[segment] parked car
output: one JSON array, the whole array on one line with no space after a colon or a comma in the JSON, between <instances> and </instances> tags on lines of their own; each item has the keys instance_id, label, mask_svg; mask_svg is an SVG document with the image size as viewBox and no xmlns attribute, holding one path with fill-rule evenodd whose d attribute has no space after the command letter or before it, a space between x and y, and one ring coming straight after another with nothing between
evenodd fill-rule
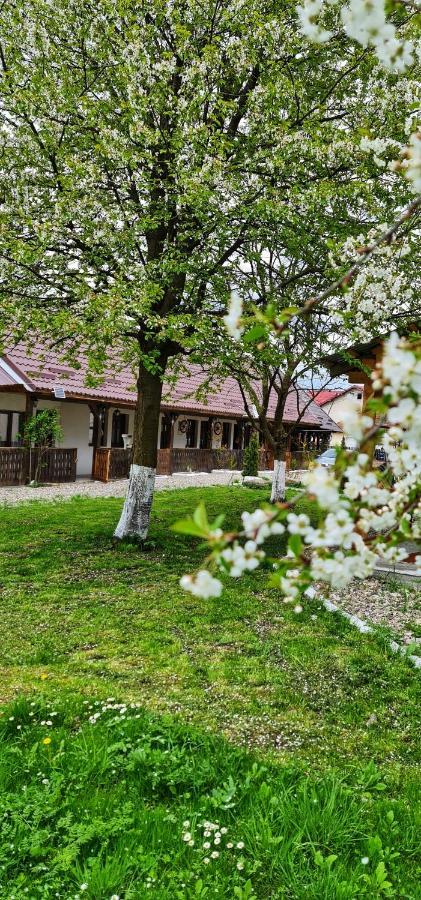
<instances>
[{"instance_id":1,"label":"parked car","mask_svg":"<svg viewBox=\"0 0 421 900\"><path fill-rule=\"evenodd\" d=\"M375 467L382 469L386 468L387 460L387 455L385 450L382 445L376 445L374 452L373 458Z\"/></svg>"},{"instance_id":2,"label":"parked car","mask_svg":"<svg viewBox=\"0 0 421 900\"><path fill-rule=\"evenodd\" d=\"M332 467L335 463L336 456L336 452L334 448L329 448L314 460L315 462L325 467Z\"/></svg>"}]
</instances>

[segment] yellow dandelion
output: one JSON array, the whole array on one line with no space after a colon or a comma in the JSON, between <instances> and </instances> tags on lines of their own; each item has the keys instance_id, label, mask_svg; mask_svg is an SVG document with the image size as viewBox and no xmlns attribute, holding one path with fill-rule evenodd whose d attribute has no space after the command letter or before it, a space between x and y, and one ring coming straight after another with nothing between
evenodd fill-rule
<instances>
[{"instance_id":1,"label":"yellow dandelion","mask_svg":"<svg viewBox=\"0 0 421 900\"><path fill-rule=\"evenodd\" d=\"M43 672L40 676L41 681L42 680L46 680L48 678L48 674L44 673Z\"/></svg>"},{"instance_id":2,"label":"yellow dandelion","mask_svg":"<svg viewBox=\"0 0 421 900\"><path fill-rule=\"evenodd\" d=\"M51 737L47 737L43 739L42 743L45 745L49 745L51 742Z\"/></svg>"}]
</instances>

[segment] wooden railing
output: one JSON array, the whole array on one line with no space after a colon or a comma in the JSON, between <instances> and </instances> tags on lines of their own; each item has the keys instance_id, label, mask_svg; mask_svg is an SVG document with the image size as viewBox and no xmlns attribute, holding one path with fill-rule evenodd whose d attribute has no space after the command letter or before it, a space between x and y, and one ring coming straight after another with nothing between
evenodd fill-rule
<instances>
[{"instance_id":1,"label":"wooden railing","mask_svg":"<svg viewBox=\"0 0 421 900\"><path fill-rule=\"evenodd\" d=\"M243 466L243 457L244 451L224 448L216 449L182 449L174 448L170 450L158 450L158 457L157 474L170 474L178 472L210 472L216 469L226 469L236 471L241 471ZM273 469L273 455L271 451L261 449L259 453L259 460L258 465L260 470L268 470Z\"/></svg>"},{"instance_id":2,"label":"wooden railing","mask_svg":"<svg viewBox=\"0 0 421 900\"><path fill-rule=\"evenodd\" d=\"M77 448L49 448L42 452L39 480L43 482L52 483L74 482L76 480L77 462ZM37 468L39 450L36 449L31 451L31 478L34 478Z\"/></svg>"},{"instance_id":3,"label":"wooden railing","mask_svg":"<svg viewBox=\"0 0 421 900\"><path fill-rule=\"evenodd\" d=\"M157 461L157 475L164 475L185 472L210 472L215 469L228 469L241 471L243 464L243 451L225 449L174 448L158 450ZM128 477L131 463L132 451L118 448L96 448L94 452L92 474L93 479L105 482ZM262 449L259 453L259 469L273 469L273 453Z\"/></svg>"},{"instance_id":4,"label":"wooden railing","mask_svg":"<svg viewBox=\"0 0 421 900\"><path fill-rule=\"evenodd\" d=\"M38 476L38 481L46 483L54 483L71 482L76 480L77 452L76 448L49 448L43 451L36 449L29 450L21 447L1 447L0 452L0 485L18 485L34 479L38 468L39 453L42 453Z\"/></svg>"},{"instance_id":5,"label":"wooden railing","mask_svg":"<svg viewBox=\"0 0 421 900\"><path fill-rule=\"evenodd\" d=\"M93 458L92 475L92 479L107 482L110 480L120 479L128 477L130 469L132 455L132 451L121 448L95 448Z\"/></svg>"},{"instance_id":6,"label":"wooden railing","mask_svg":"<svg viewBox=\"0 0 421 900\"><path fill-rule=\"evenodd\" d=\"M29 461L27 457L27 452L22 448L0 447L0 485L17 485L25 483L26 477L29 477L29 471L28 467Z\"/></svg>"}]
</instances>

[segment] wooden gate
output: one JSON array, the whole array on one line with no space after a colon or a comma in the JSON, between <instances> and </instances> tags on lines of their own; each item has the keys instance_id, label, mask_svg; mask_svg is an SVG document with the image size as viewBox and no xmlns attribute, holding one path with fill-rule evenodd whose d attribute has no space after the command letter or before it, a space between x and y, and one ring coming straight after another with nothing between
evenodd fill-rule
<instances>
[{"instance_id":1,"label":"wooden gate","mask_svg":"<svg viewBox=\"0 0 421 900\"><path fill-rule=\"evenodd\" d=\"M121 448L102 448L94 448L92 472L92 479L104 482L111 480L125 478L129 476L132 456L132 451Z\"/></svg>"}]
</instances>

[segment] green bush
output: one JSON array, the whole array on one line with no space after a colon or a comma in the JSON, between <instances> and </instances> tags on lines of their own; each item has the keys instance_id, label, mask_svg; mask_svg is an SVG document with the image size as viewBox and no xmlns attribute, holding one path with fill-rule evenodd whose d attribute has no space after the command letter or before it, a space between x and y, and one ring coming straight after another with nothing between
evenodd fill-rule
<instances>
[{"instance_id":1,"label":"green bush","mask_svg":"<svg viewBox=\"0 0 421 900\"><path fill-rule=\"evenodd\" d=\"M242 472L243 476L252 476L256 477L258 474L258 466L259 444L257 435L253 435L248 446L245 448L243 458L243 470Z\"/></svg>"}]
</instances>

